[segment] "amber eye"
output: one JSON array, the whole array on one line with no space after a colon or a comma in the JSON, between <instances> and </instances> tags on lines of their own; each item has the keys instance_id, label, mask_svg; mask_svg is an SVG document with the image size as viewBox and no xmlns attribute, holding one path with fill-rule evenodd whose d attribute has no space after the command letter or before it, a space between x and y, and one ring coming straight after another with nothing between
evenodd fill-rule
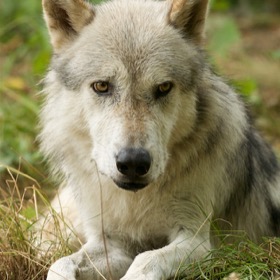
<instances>
[{"instance_id":1,"label":"amber eye","mask_svg":"<svg viewBox=\"0 0 280 280\"><path fill-rule=\"evenodd\" d=\"M170 92L173 87L173 86L172 82L165 82L159 85L158 86L156 92L156 98L159 98L165 96Z\"/></svg>"},{"instance_id":2,"label":"amber eye","mask_svg":"<svg viewBox=\"0 0 280 280\"><path fill-rule=\"evenodd\" d=\"M94 82L91 86L94 91L98 94L108 94L109 92L109 83L105 81L97 81L99 82Z\"/></svg>"}]
</instances>

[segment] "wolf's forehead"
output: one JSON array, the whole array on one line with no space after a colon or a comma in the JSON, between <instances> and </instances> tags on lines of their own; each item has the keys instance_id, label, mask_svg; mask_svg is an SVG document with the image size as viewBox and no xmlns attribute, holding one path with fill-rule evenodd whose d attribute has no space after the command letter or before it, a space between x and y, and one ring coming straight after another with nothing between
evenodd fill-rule
<instances>
[{"instance_id":1,"label":"wolf's forehead","mask_svg":"<svg viewBox=\"0 0 280 280\"><path fill-rule=\"evenodd\" d=\"M106 27L112 29L125 28L130 29L130 28L139 30L139 28L154 25L158 28L162 22L168 22L168 17L170 6L168 2L166 1L140 0L117 0L107 2L97 7L96 16L96 20L102 20L103 27L101 28L106 29Z\"/></svg>"},{"instance_id":2,"label":"wolf's forehead","mask_svg":"<svg viewBox=\"0 0 280 280\"><path fill-rule=\"evenodd\" d=\"M101 59L114 59L121 60L123 64L131 69L136 68L140 65L143 67L146 63L150 63L154 60L160 61L164 56L168 57L176 43L176 39L180 39L178 34L168 23L168 15L169 7L166 2L162 2L130 0L121 0L119 1L109 2L102 5L97 9L96 16L85 34L84 40L93 42L92 46L87 43L81 45L87 45L89 52L97 53L101 53Z\"/></svg>"},{"instance_id":3,"label":"wolf's forehead","mask_svg":"<svg viewBox=\"0 0 280 280\"><path fill-rule=\"evenodd\" d=\"M116 51L128 52L131 54L136 51L148 51L156 42L160 43L161 38L167 33L166 27L168 22L168 5L164 2L129 0L130 1L122 0L105 3L97 9L96 17L92 24L93 30L93 36L97 36L103 44L103 48L110 48Z\"/></svg>"}]
</instances>

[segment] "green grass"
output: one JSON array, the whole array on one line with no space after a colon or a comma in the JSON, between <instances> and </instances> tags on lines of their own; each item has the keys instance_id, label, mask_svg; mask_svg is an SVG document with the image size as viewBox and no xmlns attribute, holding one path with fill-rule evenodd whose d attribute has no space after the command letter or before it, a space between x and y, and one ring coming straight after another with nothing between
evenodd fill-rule
<instances>
[{"instance_id":1,"label":"green grass","mask_svg":"<svg viewBox=\"0 0 280 280\"><path fill-rule=\"evenodd\" d=\"M220 246L221 248L213 250L209 256L210 259L191 264L181 268L183 270L188 274L188 277L182 279L195 279L199 280L206 279L223 279L234 273L239 276L240 279L275 279L276 276L280 277L280 261L279 257L280 253L280 239L267 239L260 245L255 244L245 238L243 241L240 237L240 242L233 244Z\"/></svg>"},{"instance_id":2,"label":"green grass","mask_svg":"<svg viewBox=\"0 0 280 280\"><path fill-rule=\"evenodd\" d=\"M68 240L58 226L54 229L56 239L42 250L39 246L35 246L37 238L42 234L42 227L38 226L39 210L39 205L49 209L53 216L54 220L54 225L58 225L59 221L63 221L63 217L60 217L53 212L37 181L32 178L28 175L9 168L10 179L6 181L7 185L6 190L2 190L0 205L0 279L24 280L28 279L41 280L45 279L49 266L57 259L72 252L68 244ZM212 250L205 259L186 265L182 264L175 279L194 280L212 280L225 279L234 272L239 277L234 279L277 279L276 276L280 277L280 238L265 239L261 245L257 245L248 240L245 235L236 233L235 239L238 240L233 244L223 245L218 249ZM18 180L24 176L29 185L23 190L18 187Z\"/></svg>"},{"instance_id":3,"label":"green grass","mask_svg":"<svg viewBox=\"0 0 280 280\"><path fill-rule=\"evenodd\" d=\"M37 189L37 183L31 179L30 185L23 190L24 194L22 194L22 190L19 189L17 179L21 176L10 170L8 172L12 178L6 180L6 187L1 189L0 214L0 279L17 279L21 280L26 279L45 279L47 268L49 266L48 259L39 257L37 249L33 246L33 236L31 230L33 226L37 210L36 200L34 200ZM29 182L30 178L24 178Z\"/></svg>"},{"instance_id":4,"label":"green grass","mask_svg":"<svg viewBox=\"0 0 280 280\"><path fill-rule=\"evenodd\" d=\"M40 243L41 237L44 233L43 228L45 221L40 210L44 209L50 213L50 219L53 219L54 225L58 225L64 219L53 211L47 199L38 182L27 174L21 172L15 169L7 168L7 172L10 177L6 181L6 186L1 188L0 213L0 279L19 280L40 280L46 279L47 272L50 265L57 259L72 252L68 243L68 236L65 235L58 226L54 229L51 241L46 243ZM24 181L27 186L23 189L18 183Z\"/></svg>"}]
</instances>

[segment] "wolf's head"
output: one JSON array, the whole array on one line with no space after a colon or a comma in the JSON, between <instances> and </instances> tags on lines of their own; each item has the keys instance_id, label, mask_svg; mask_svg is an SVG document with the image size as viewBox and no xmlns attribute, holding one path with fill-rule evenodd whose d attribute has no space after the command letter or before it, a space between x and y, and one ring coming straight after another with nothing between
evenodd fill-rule
<instances>
[{"instance_id":1,"label":"wolf's head","mask_svg":"<svg viewBox=\"0 0 280 280\"><path fill-rule=\"evenodd\" d=\"M208 0L183 0L163 1L139 0L119 0L105 3L96 7L80 0L43 0L44 12L54 50L54 56L48 80L60 85L52 98L52 103L61 102L60 106L69 110L63 109L65 119L71 119L68 115L79 112L79 120L66 125L74 131L79 129L71 126L82 126L87 128L91 149L87 154L96 162L99 171L112 179L121 188L132 190L141 189L155 180L166 170L169 158L172 154L172 148L193 132L197 117L196 110L196 93L201 77L200 45L203 39L204 23L208 4ZM71 106L67 100L61 100L62 91L64 97L71 99ZM80 148L81 142L75 149Z\"/></svg>"}]
</instances>

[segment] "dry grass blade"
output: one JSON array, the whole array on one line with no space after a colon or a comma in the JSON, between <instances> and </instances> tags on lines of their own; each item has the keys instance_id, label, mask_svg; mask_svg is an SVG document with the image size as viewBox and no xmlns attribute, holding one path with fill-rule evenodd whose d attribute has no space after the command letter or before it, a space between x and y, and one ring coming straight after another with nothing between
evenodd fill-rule
<instances>
[{"instance_id":1,"label":"dry grass blade","mask_svg":"<svg viewBox=\"0 0 280 280\"><path fill-rule=\"evenodd\" d=\"M8 169L10 177L5 186L0 186L0 275L0 280L40 280L46 279L47 272L50 265L57 259L64 255L68 255L72 252L69 244L70 234L75 234L65 219L63 215L59 215L51 206L49 202L42 193L39 185L36 180L21 172L14 169ZM236 244L224 245L220 248L212 251L205 260L187 265L182 264L175 279L199 280L204 279L238 280L245 279L269 279L273 280L280 279L279 266L280 268L280 239L276 238L264 240L263 244L257 245L247 240L244 234L240 233L236 233L235 239L239 240ZM40 223L37 222L40 215L38 205L49 209L49 214L46 218L46 220L40 219ZM31 184L23 188L18 186L18 180L20 176L24 176ZM46 233L44 229L49 220L50 219L55 227L51 231ZM40 243L41 237L48 233L51 241ZM182 278L183 273L188 276Z\"/></svg>"},{"instance_id":2,"label":"dry grass blade","mask_svg":"<svg viewBox=\"0 0 280 280\"><path fill-rule=\"evenodd\" d=\"M47 272L50 265L57 258L61 257L62 254L69 254L70 250L67 245L67 239L61 240L64 236L57 234L57 241L50 244L46 250L42 253L41 247L36 247L37 238L41 235L40 228L35 227L39 215L37 199L41 205L49 206L48 201L41 192L39 184L34 179L19 171L11 168L7 170L10 175L10 179L6 181L6 186L0 186L1 191L0 212L0 280L40 280L46 279ZM20 176L24 176L26 180L30 182L30 185L24 188L19 187L17 181ZM54 215L55 220L59 218Z\"/></svg>"}]
</instances>

